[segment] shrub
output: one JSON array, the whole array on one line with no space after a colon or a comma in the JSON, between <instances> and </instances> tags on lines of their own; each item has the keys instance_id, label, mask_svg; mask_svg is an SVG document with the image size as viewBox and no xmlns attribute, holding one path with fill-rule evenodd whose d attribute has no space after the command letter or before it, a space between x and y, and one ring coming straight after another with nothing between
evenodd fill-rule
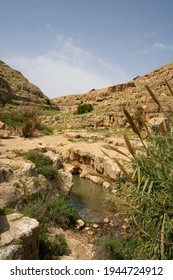
<instances>
[{"instance_id":1,"label":"shrub","mask_svg":"<svg viewBox=\"0 0 173 280\"><path fill-rule=\"evenodd\" d=\"M93 105L91 104L81 104L83 105L78 105L76 114L82 114L90 112L93 110Z\"/></svg>"},{"instance_id":2,"label":"shrub","mask_svg":"<svg viewBox=\"0 0 173 280\"><path fill-rule=\"evenodd\" d=\"M31 117L33 118L28 118L25 122L22 128L22 133L23 137L28 138L28 137L32 137L35 130L38 128L39 124L38 119L35 117Z\"/></svg>"},{"instance_id":3,"label":"shrub","mask_svg":"<svg viewBox=\"0 0 173 280\"><path fill-rule=\"evenodd\" d=\"M12 112L4 113L2 115L2 121L8 125L17 128L21 128L22 130L22 136L27 138L28 137L32 137L35 130L40 128L40 123L39 114L40 114L35 107L22 106L17 109L10 111Z\"/></svg>"},{"instance_id":4,"label":"shrub","mask_svg":"<svg viewBox=\"0 0 173 280\"><path fill-rule=\"evenodd\" d=\"M37 167L39 166L52 165L53 162L52 161L47 155L45 155L42 153L35 150L29 150L26 154L26 158L34 163Z\"/></svg>"},{"instance_id":5,"label":"shrub","mask_svg":"<svg viewBox=\"0 0 173 280\"><path fill-rule=\"evenodd\" d=\"M58 174L58 173L57 169L53 166L52 165L53 163L51 159L46 155L42 154L42 153L35 150L29 150L25 155L26 158L31 161L35 164L38 172L39 173L43 175L49 180L53 180L57 178Z\"/></svg>"},{"instance_id":6,"label":"shrub","mask_svg":"<svg viewBox=\"0 0 173 280\"><path fill-rule=\"evenodd\" d=\"M39 245L40 259L57 259L61 255L70 253L66 241L62 235L57 235L53 239L48 237L48 228L51 226L56 225L65 229L69 227L73 227L76 222L80 217L76 209L72 205L68 198L62 195L57 197L53 194L46 194L44 193L34 201L29 201L19 210L25 215L38 220L40 224L39 235Z\"/></svg>"},{"instance_id":7,"label":"shrub","mask_svg":"<svg viewBox=\"0 0 173 280\"><path fill-rule=\"evenodd\" d=\"M48 238L48 237L44 232L40 232L39 235L39 256L41 260L54 260L59 259L59 256L65 255L69 255L70 251L69 249L66 241L64 235L61 234L57 235L53 238Z\"/></svg>"},{"instance_id":8,"label":"shrub","mask_svg":"<svg viewBox=\"0 0 173 280\"><path fill-rule=\"evenodd\" d=\"M118 260L126 260L135 259L138 245L136 240L133 239L129 240L124 240L119 237L111 237L111 236L107 238L104 243L105 252L105 256L107 259Z\"/></svg>"},{"instance_id":9,"label":"shrub","mask_svg":"<svg viewBox=\"0 0 173 280\"><path fill-rule=\"evenodd\" d=\"M49 180L53 180L57 178L58 174L58 173L57 169L53 166L49 165L44 165L46 166L38 166L37 169L38 173L42 174L44 176Z\"/></svg>"}]
</instances>

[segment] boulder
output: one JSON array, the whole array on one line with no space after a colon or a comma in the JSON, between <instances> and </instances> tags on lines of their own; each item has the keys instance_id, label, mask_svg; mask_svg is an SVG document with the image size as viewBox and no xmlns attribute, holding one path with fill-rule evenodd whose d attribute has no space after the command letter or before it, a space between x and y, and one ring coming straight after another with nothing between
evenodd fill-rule
<instances>
[{"instance_id":1,"label":"boulder","mask_svg":"<svg viewBox=\"0 0 173 280\"><path fill-rule=\"evenodd\" d=\"M5 139L6 139L10 138L12 134L10 130L8 129L0 129L0 136Z\"/></svg>"},{"instance_id":2,"label":"boulder","mask_svg":"<svg viewBox=\"0 0 173 280\"><path fill-rule=\"evenodd\" d=\"M38 253L39 253L38 242L38 234L39 224L37 220L26 217L18 213L13 214L0 216L0 260L35 260L39 258Z\"/></svg>"},{"instance_id":3,"label":"boulder","mask_svg":"<svg viewBox=\"0 0 173 280\"><path fill-rule=\"evenodd\" d=\"M161 132L167 132L169 130L170 126L169 120L167 118L163 117L153 117L153 118L148 121L150 122L148 122L151 129L156 128L160 129Z\"/></svg>"},{"instance_id":4,"label":"boulder","mask_svg":"<svg viewBox=\"0 0 173 280\"><path fill-rule=\"evenodd\" d=\"M63 191L64 192L67 194L70 193L71 189L73 185L73 178L71 173L67 170L62 169L58 171L58 175L60 176L58 176L60 179L60 187Z\"/></svg>"},{"instance_id":5,"label":"boulder","mask_svg":"<svg viewBox=\"0 0 173 280\"><path fill-rule=\"evenodd\" d=\"M34 163L31 163L27 162L29 163L24 163L22 167L22 174L25 176L30 177L37 176L37 171L36 167Z\"/></svg>"},{"instance_id":6,"label":"boulder","mask_svg":"<svg viewBox=\"0 0 173 280\"><path fill-rule=\"evenodd\" d=\"M85 224L85 223L82 219L78 219L76 223L76 228L79 230L83 228Z\"/></svg>"},{"instance_id":7,"label":"boulder","mask_svg":"<svg viewBox=\"0 0 173 280\"><path fill-rule=\"evenodd\" d=\"M63 166L63 161L61 156L59 155L57 155L52 158L53 162L53 164L57 169L61 169Z\"/></svg>"},{"instance_id":8,"label":"boulder","mask_svg":"<svg viewBox=\"0 0 173 280\"><path fill-rule=\"evenodd\" d=\"M0 123L0 129L4 129L5 127L5 122L4 124L1 120Z\"/></svg>"}]
</instances>

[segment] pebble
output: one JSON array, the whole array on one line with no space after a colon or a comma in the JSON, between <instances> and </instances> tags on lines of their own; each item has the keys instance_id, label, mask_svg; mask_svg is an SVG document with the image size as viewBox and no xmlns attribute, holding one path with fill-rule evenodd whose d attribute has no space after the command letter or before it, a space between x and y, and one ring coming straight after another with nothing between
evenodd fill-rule
<instances>
[{"instance_id":1,"label":"pebble","mask_svg":"<svg viewBox=\"0 0 173 280\"><path fill-rule=\"evenodd\" d=\"M86 232L88 233L86 234L93 236L94 234L94 232L90 230Z\"/></svg>"},{"instance_id":2,"label":"pebble","mask_svg":"<svg viewBox=\"0 0 173 280\"><path fill-rule=\"evenodd\" d=\"M109 218L104 218L103 222L104 220L104 223L109 223Z\"/></svg>"},{"instance_id":3,"label":"pebble","mask_svg":"<svg viewBox=\"0 0 173 280\"><path fill-rule=\"evenodd\" d=\"M92 224L93 228L97 229L98 227L99 229L99 225L97 224L93 224L93 226Z\"/></svg>"}]
</instances>

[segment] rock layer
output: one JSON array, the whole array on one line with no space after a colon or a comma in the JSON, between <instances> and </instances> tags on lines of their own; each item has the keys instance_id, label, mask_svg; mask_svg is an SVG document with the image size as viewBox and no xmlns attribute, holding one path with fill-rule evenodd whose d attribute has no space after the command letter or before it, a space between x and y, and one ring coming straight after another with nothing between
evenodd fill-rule
<instances>
[{"instance_id":1,"label":"rock layer","mask_svg":"<svg viewBox=\"0 0 173 280\"><path fill-rule=\"evenodd\" d=\"M3 260L7 259L14 260L31 260L38 259L38 252L39 254L38 245L38 232L39 224L37 220L26 217L18 213L13 214L0 216L0 259Z\"/></svg>"}]
</instances>

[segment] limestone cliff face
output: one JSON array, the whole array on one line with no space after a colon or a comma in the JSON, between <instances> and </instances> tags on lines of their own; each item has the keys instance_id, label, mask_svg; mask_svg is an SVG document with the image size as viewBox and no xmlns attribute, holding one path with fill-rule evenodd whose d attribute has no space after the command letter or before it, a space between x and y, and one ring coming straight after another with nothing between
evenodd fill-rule
<instances>
[{"instance_id":1,"label":"limestone cliff face","mask_svg":"<svg viewBox=\"0 0 173 280\"><path fill-rule=\"evenodd\" d=\"M35 260L39 258L38 253L39 253L38 242L38 232L39 224L37 220L26 217L18 213L13 213L15 214L0 216L0 260Z\"/></svg>"},{"instance_id":2,"label":"limestone cliff face","mask_svg":"<svg viewBox=\"0 0 173 280\"><path fill-rule=\"evenodd\" d=\"M171 95L166 84L165 79L169 82L169 84L173 89L173 63L171 63L143 76L137 77L132 81L125 84L114 85L100 90L92 90L84 94L80 94L61 97L53 100L59 107L62 113L63 117L59 120L59 124L68 128L75 127L101 127L114 125L117 126L123 126L126 124L126 120L122 112L124 107L132 114L134 114L137 108L142 108L145 118L148 120L154 117L160 117L160 112L156 103L153 101L146 88L146 84L152 89L162 105L165 111L169 111L167 104L171 105L170 103ZM78 105L88 103L93 104L94 110L91 112L81 116L73 114L76 110Z\"/></svg>"},{"instance_id":3,"label":"limestone cliff face","mask_svg":"<svg viewBox=\"0 0 173 280\"><path fill-rule=\"evenodd\" d=\"M13 69L6 64L2 61L0 59L0 105L4 105L7 101L8 103L12 102L17 105L33 105L36 103L39 107L39 105L45 107L45 106L49 106L49 100L39 88L31 83L18 71Z\"/></svg>"}]
</instances>

